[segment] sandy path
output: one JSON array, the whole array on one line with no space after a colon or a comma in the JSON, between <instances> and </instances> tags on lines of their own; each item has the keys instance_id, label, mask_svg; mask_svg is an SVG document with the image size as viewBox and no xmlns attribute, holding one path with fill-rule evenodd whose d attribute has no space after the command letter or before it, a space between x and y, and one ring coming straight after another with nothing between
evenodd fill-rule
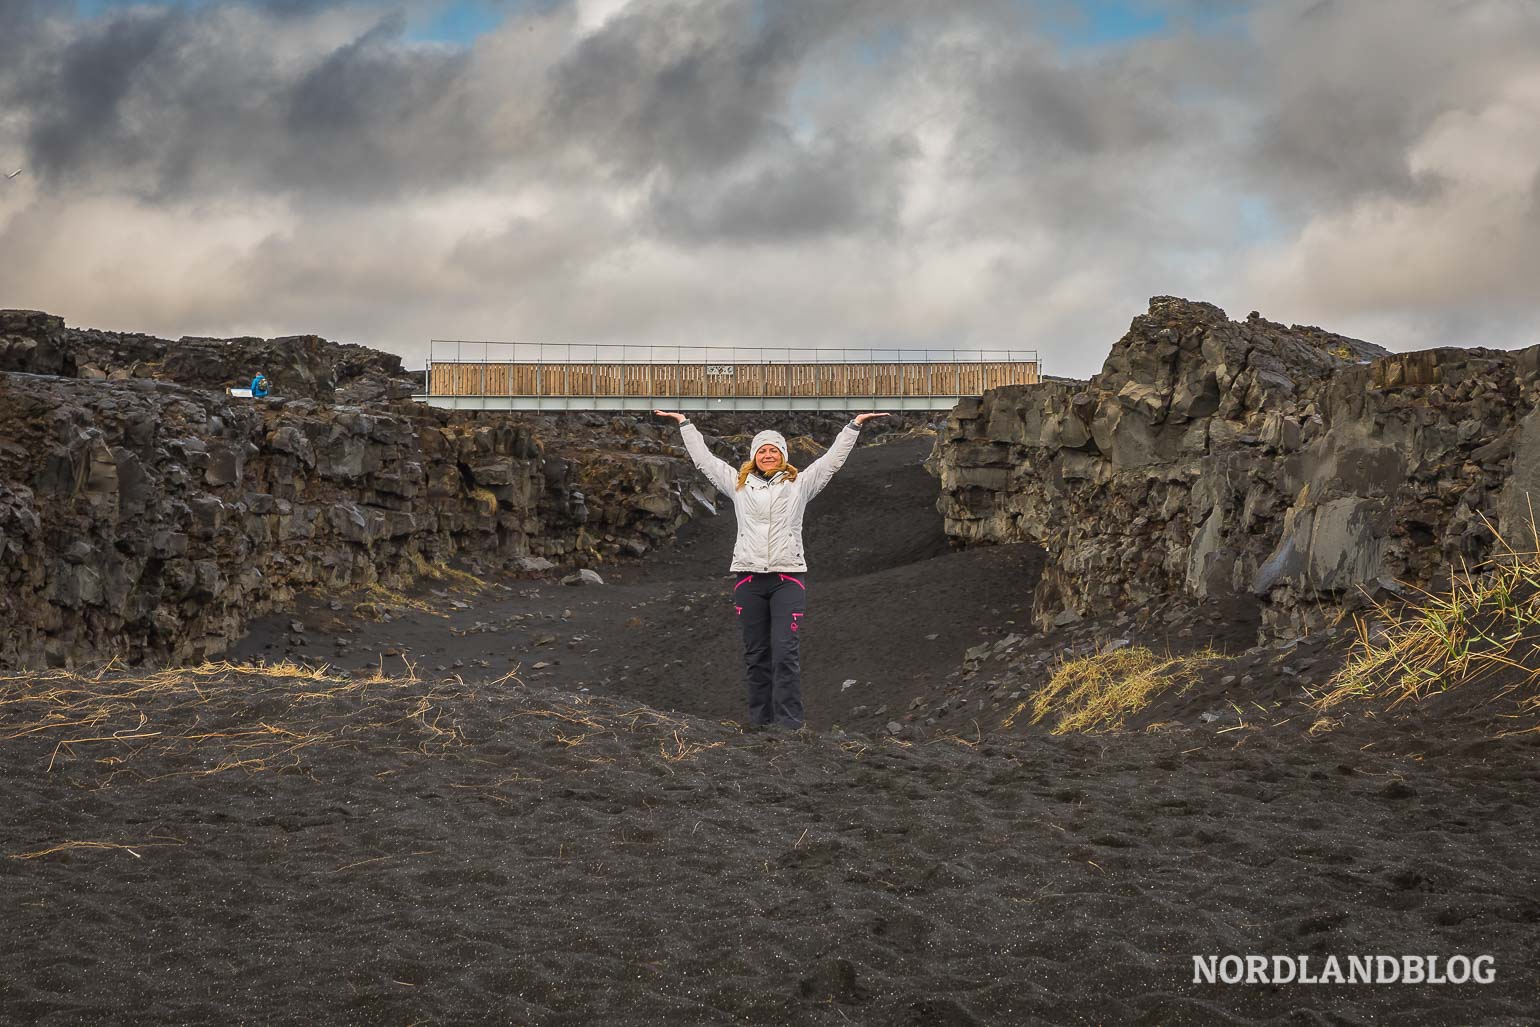
<instances>
[{"instance_id":1,"label":"sandy path","mask_svg":"<svg viewBox=\"0 0 1540 1027\"><path fill-rule=\"evenodd\" d=\"M385 685L307 701L250 676L141 700L100 726L160 730L157 742L79 743L47 770L57 737L41 732L0 745L9 809L0 841L6 875L0 957L0 1018L9 1023L535 1023L540 1024L1525 1023L1534 1009L1537 932L1534 744L1504 741L1478 759L1439 765L1366 753L1346 734L1309 744L1181 731L1110 738L1020 739L972 746L743 734L703 719L663 716L631 703L510 688ZM1229 986L1192 984L1194 954L1492 954L1499 978L1486 986ZM170 739L259 722L332 738L242 769L209 774L221 743ZM72 840L115 844L20 858Z\"/></svg>"},{"instance_id":2,"label":"sandy path","mask_svg":"<svg viewBox=\"0 0 1540 1027\"><path fill-rule=\"evenodd\" d=\"M1033 1024L1533 1024L1540 959L1540 827L1533 815L1540 733L1495 740L1493 713L1449 706L1401 719L1357 719L1328 734L1184 726L1101 737L977 737L906 742L861 735L740 733L738 646L728 595L731 516L691 524L675 545L588 588L510 581L476 597L424 592L437 611L368 623L320 602L258 624L237 655L334 657L336 637L349 638L336 680L306 684L243 672L145 691L140 685L17 678L0 684L0 757L8 807L1 831L0 1023ZM965 650L982 639L1021 630L1040 556L1028 546L952 553L942 540L921 440L859 450L812 509L806 671L811 724L821 729L874 701L898 707L956 671ZM1193 956L1246 955L1491 955L1498 978L1490 985L1194 985ZM364 684L346 672L410 660L425 678ZM63 686L107 695L60 707ZM1195 711L1225 693L1213 689L1185 701ZM1280 677L1253 687L1298 690Z\"/></svg>"},{"instance_id":3,"label":"sandy path","mask_svg":"<svg viewBox=\"0 0 1540 1027\"><path fill-rule=\"evenodd\" d=\"M414 613L383 623L359 620L316 601L302 602L295 612L261 618L232 653L234 660L273 659L286 655L348 668L402 669L401 657L380 657L392 650L433 670L439 666L472 680L501 675L517 666L524 682L628 696L658 708L722 719L744 718L741 643L731 601L734 522L730 508L686 525L673 544L639 561L600 569L605 586L581 587L509 579L511 589L468 598L469 607L460 611L429 595L438 614ZM1032 586L1041 567L1041 553L1028 545L952 552L935 509L936 481L919 465L930 450L928 437L859 448L810 508L806 526L808 607L803 636L804 695L811 727L847 723L851 707L888 705L895 709L958 667L964 652L981 641L1025 628ZM306 625L306 644L288 644L290 623L297 619ZM332 640L344 631L354 642L340 657Z\"/></svg>"}]
</instances>

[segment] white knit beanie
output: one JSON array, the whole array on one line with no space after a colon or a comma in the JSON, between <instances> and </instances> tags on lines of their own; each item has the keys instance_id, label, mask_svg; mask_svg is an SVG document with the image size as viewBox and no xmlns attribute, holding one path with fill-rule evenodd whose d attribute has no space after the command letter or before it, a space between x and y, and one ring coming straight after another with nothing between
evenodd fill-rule
<instances>
[{"instance_id":1,"label":"white knit beanie","mask_svg":"<svg viewBox=\"0 0 1540 1027\"><path fill-rule=\"evenodd\" d=\"M754 438L751 444L749 457L752 461L758 452L761 446L767 443L775 445L781 452L783 461L789 460L789 453L785 437L778 432L771 430L765 430L758 433Z\"/></svg>"}]
</instances>

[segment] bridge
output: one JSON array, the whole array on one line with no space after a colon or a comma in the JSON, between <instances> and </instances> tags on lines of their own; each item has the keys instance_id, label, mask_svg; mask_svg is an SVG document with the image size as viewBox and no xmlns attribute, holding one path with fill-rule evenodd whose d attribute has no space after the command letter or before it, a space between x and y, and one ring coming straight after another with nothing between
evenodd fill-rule
<instances>
[{"instance_id":1,"label":"bridge","mask_svg":"<svg viewBox=\"0 0 1540 1027\"><path fill-rule=\"evenodd\" d=\"M527 410L649 410L656 408L685 411L782 410L948 410L961 399L1004 385L1039 383L1040 369L1036 350L909 350L616 345L561 345L433 340L430 344L426 391L412 398L430 405L458 409Z\"/></svg>"}]
</instances>

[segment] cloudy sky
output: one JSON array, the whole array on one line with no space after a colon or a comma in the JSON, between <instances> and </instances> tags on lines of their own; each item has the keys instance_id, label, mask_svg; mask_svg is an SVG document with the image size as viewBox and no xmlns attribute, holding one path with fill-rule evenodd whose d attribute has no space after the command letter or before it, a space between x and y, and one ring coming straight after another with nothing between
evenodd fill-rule
<instances>
[{"instance_id":1,"label":"cloudy sky","mask_svg":"<svg viewBox=\"0 0 1540 1027\"><path fill-rule=\"evenodd\" d=\"M0 184L0 306L48 309L73 324L170 336L313 333L393 350L419 365L429 338L704 345L1039 349L1052 373L1088 376L1151 294L1179 294L1290 323L1312 323L1399 349L1453 344L1510 347L1540 342L1540 7L1534 0L639 0L212 0L177 3L0 0L0 163L24 173Z\"/></svg>"}]
</instances>

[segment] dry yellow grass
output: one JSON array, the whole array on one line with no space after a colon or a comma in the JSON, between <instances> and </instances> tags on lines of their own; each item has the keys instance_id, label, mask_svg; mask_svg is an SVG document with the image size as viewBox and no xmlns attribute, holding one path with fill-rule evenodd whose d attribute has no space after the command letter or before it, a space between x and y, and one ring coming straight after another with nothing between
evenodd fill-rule
<instances>
[{"instance_id":1,"label":"dry yellow grass","mask_svg":"<svg viewBox=\"0 0 1540 1027\"><path fill-rule=\"evenodd\" d=\"M39 735L52 741L44 773L62 763L88 761L104 771L107 782L120 773L137 773L130 768L141 754L187 768L173 774L212 775L235 769L249 773L302 766L302 752L316 746L377 744L387 742L427 754L441 753L464 742L457 727L445 719L444 704L459 683L423 684L409 663L406 675L351 678L322 665L212 662L139 674L123 669L114 661L91 673L59 670L0 675L0 743Z\"/></svg>"},{"instance_id":2,"label":"dry yellow grass","mask_svg":"<svg viewBox=\"0 0 1540 1027\"><path fill-rule=\"evenodd\" d=\"M1420 590L1416 600L1403 604L1376 603L1372 618L1356 617L1358 635L1346 664L1314 698L1315 709L1323 712L1350 702L1365 702L1388 709L1499 674L1505 679L1498 696L1513 696L1519 715L1540 713L1540 589L1540 542L1534 551L1520 553L1505 546L1499 556L1473 572L1462 568L1447 591L1436 594Z\"/></svg>"},{"instance_id":3,"label":"dry yellow grass","mask_svg":"<svg viewBox=\"0 0 1540 1027\"><path fill-rule=\"evenodd\" d=\"M428 598L411 597L402 592L388 588L377 582L354 589L350 593L355 599L353 614L379 621L385 613L396 617L409 610L447 619L448 614L443 612L435 601Z\"/></svg>"},{"instance_id":4,"label":"dry yellow grass","mask_svg":"<svg viewBox=\"0 0 1540 1027\"><path fill-rule=\"evenodd\" d=\"M409 770L417 756L444 757L473 748L475 742L462 731L462 718L484 734L508 730L525 717L534 737L565 748L577 762L605 765L625 756L612 742L631 732L655 738L657 761L667 771L727 747L722 739L691 739L688 722L645 707L596 702L592 697L508 695L524 688L515 672L482 684L455 679L423 680L409 661L403 674L343 675L324 665L213 662L141 673L113 661L97 670L51 670L0 675L0 745L27 746L39 774L68 773L78 787L110 788L120 776L138 782L239 773L284 772L309 776L337 766L318 757L332 748L405 757L374 776ZM6 854L17 860L42 859L79 851L121 851L138 858L142 848L181 842L155 835L114 840L77 837ZM507 788L542 780L498 765L490 778L477 771L487 761L473 757L462 762L468 779L450 784L495 801L508 801ZM489 719L482 692L510 701Z\"/></svg>"},{"instance_id":5,"label":"dry yellow grass","mask_svg":"<svg viewBox=\"0 0 1540 1027\"><path fill-rule=\"evenodd\" d=\"M442 609L442 600L436 596L413 596L379 581L351 588L347 593L353 598L357 615L378 620L384 615L399 616L408 610L441 618L449 616ZM419 552L412 552L408 557L408 562L416 579L442 582L452 589L466 594L484 592L489 586L485 580L475 575L448 566L442 562L432 561ZM400 578L390 579L397 584Z\"/></svg>"},{"instance_id":6,"label":"dry yellow grass","mask_svg":"<svg viewBox=\"0 0 1540 1027\"><path fill-rule=\"evenodd\" d=\"M1173 690L1179 695L1197 682L1202 671L1221 658L1211 648L1187 655L1161 657L1142 645L1111 649L1061 663L1050 681L1008 715L1001 726L1010 728L1018 716L1030 709L1030 723L1036 724L1053 714L1058 717L1051 730L1053 734L1119 730L1128 717L1145 708L1157 696Z\"/></svg>"},{"instance_id":7,"label":"dry yellow grass","mask_svg":"<svg viewBox=\"0 0 1540 1027\"><path fill-rule=\"evenodd\" d=\"M464 571L452 568L441 562L430 561L419 552L414 551L410 556L410 561L415 573L420 577L437 581L443 581L460 588L475 591L484 590L488 585L484 579Z\"/></svg>"},{"instance_id":8,"label":"dry yellow grass","mask_svg":"<svg viewBox=\"0 0 1540 1027\"><path fill-rule=\"evenodd\" d=\"M674 730L672 737L673 748L666 742L660 743L660 754L665 761L675 763L694 758L703 752L711 749L723 747L725 743L719 740L711 742L691 742L684 738L681 730Z\"/></svg>"},{"instance_id":9,"label":"dry yellow grass","mask_svg":"<svg viewBox=\"0 0 1540 1027\"><path fill-rule=\"evenodd\" d=\"M478 487L471 490L470 495L481 512L485 516L495 516L498 509L498 500L494 493L483 487Z\"/></svg>"},{"instance_id":10,"label":"dry yellow grass","mask_svg":"<svg viewBox=\"0 0 1540 1027\"><path fill-rule=\"evenodd\" d=\"M185 757L197 751L205 756L195 774L211 774L234 769L254 772L296 765L299 751L317 745L384 744L430 755L461 747L465 740L450 710L482 689L496 694L509 685L522 686L515 672L474 687L456 678L430 682L419 677L417 666L406 660L405 671L391 676L381 668L366 676L343 675L324 665L213 662L140 674L124 669L115 661L93 672L56 670L0 675L0 743L41 735L54 741L44 771L66 761L88 759L109 770L122 769L138 754ZM544 721L553 741L575 749L591 738L652 730L668 736L661 749L671 764L722 745L686 739L686 722L642 706L601 711L586 696L516 710L509 717Z\"/></svg>"},{"instance_id":11,"label":"dry yellow grass","mask_svg":"<svg viewBox=\"0 0 1540 1027\"><path fill-rule=\"evenodd\" d=\"M61 852L80 849L117 850L125 851L137 858L143 858L137 850L144 848L185 845L182 840L163 836L152 836L151 840L129 844L89 840L72 840L61 842L43 849L27 852L10 854L10 858L21 860L37 859Z\"/></svg>"}]
</instances>

